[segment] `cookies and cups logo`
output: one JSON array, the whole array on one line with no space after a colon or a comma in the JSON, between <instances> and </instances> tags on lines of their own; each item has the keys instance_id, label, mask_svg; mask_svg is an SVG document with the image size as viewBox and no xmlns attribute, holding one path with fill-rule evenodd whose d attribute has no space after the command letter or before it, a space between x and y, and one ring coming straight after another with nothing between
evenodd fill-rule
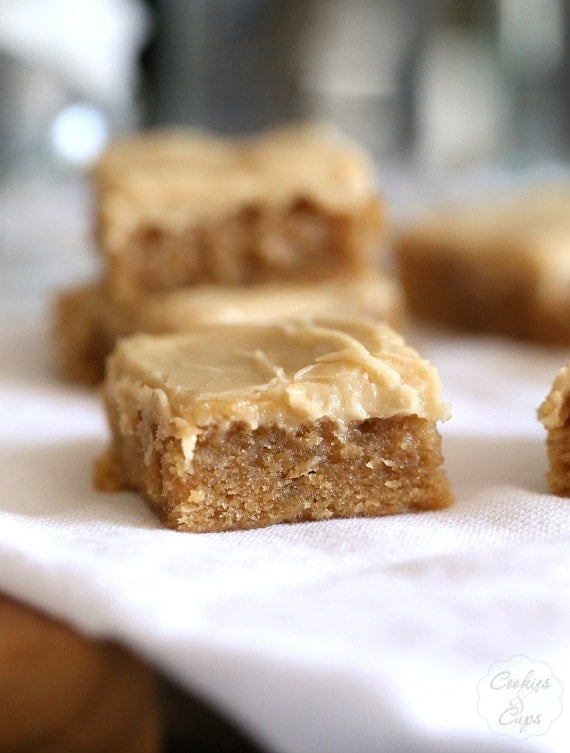
<instances>
[{"instance_id":1,"label":"cookies and cups logo","mask_svg":"<svg viewBox=\"0 0 570 753\"><path fill-rule=\"evenodd\" d=\"M491 731L497 734L506 735L514 740L524 740L530 737L545 734L562 712L562 704L561 700L563 689L560 680L555 677L550 666L543 662L536 662L525 656L515 656L507 661L498 661L491 666L488 672L478 683L478 712L486 721Z\"/></svg>"}]
</instances>

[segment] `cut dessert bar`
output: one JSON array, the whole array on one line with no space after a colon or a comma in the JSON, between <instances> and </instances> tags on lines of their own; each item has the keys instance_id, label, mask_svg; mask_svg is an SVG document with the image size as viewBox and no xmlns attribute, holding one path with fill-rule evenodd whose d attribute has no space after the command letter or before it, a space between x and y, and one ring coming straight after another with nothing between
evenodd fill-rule
<instances>
[{"instance_id":1,"label":"cut dessert bar","mask_svg":"<svg viewBox=\"0 0 570 753\"><path fill-rule=\"evenodd\" d=\"M320 280L339 274L355 274L369 268L379 250L383 226L382 209L373 181L371 164L360 150L322 128L292 127L271 131L256 138L230 139L184 130L148 132L115 142L103 156L93 175L97 194L98 242L108 261L108 283L116 295L133 300L148 291L165 290L195 284L247 285L263 282Z\"/></svg>"},{"instance_id":2,"label":"cut dessert bar","mask_svg":"<svg viewBox=\"0 0 570 753\"><path fill-rule=\"evenodd\" d=\"M561 496L570 496L570 362L559 371L556 376L551 390L539 409L539 418L548 432L547 443L547 448L549 463L549 470L547 478L551 492Z\"/></svg>"},{"instance_id":3,"label":"cut dessert bar","mask_svg":"<svg viewBox=\"0 0 570 753\"><path fill-rule=\"evenodd\" d=\"M397 244L402 283L412 312L421 318L462 329L495 333L550 343L570 343L570 186L545 189L508 200L442 212L411 227L402 234Z\"/></svg>"},{"instance_id":4,"label":"cut dessert bar","mask_svg":"<svg viewBox=\"0 0 570 753\"><path fill-rule=\"evenodd\" d=\"M453 500L442 464L441 442L435 421L448 418L448 408L441 400L438 373L386 324L374 324L367 320L338 320L329 322L220 326L186 335L157 336L137 335L121 341L108 361L104 397L113 436L110 449L95 467L95 484L103 491L126 487L139 490L165 524L174 529L201 532L258 527L276 523L358 516L374 516L447 507Z\"/></svg>"},{"instance_id":5,"label":"cut dessert bar","mask_svg":"<svg viewBox=\"0 0 570 753\"><path fill-rule=\"evenodd\" d=\"M117 337L142 332L157 334L187 332L204 325L217 323L270 322L285 318L311 318L317 316L342 316L360 314L387 321L399 330L403 325L404 315L400 286L386 276L372 273L366 276L337 279L311 285L293 284L269 284L246 287L199 286L149 295L143 303L135 304L117 301L102 284L81 287L64 292L57 299L55 313L56 353L60 374L73 381L96 384L104 376L104 360L113 348Z\"/></svg>"}]
</instances>

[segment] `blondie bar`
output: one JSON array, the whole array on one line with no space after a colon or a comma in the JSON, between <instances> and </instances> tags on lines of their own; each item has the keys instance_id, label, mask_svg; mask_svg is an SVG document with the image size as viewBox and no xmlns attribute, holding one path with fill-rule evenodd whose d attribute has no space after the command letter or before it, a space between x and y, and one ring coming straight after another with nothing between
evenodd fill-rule
<instances>
[{"instance_id":1,"label":"blondie bar","mask_svg":"<svg viewBox=\"0 0 570 753\"><path fill-rule=\"evenodd\" d=\"M258 527L276 523L358 516L375 516L448 507L453 498L442 465L441 441L435 423L448 417L448 407L441 401L438 373L387 325L359 319L313 323L219 326L186 335L158 336L138 335L122 340L108 361L103 393L112 432L111 447L95 467L95 485L104 491L128 487L139 490L166 526L183 531L205 532Z\"/></svg>"},{"instance_id":2,"label":"blondie bar","mask_svg":"<svg viewBox=\"0 0 570 753\"><path fill-rule=\"evenodd\" d=\"M371 163L360 150L326 130L314 127L286 127L253 138L222 138L194 131L158 131L136 135L113 144L94 170L96 197L98 243L107 259L107 283L117 297L134 300L150 291L167 290L194 284L247 285L273 281L290 282L320 280L338 275L361 273L375 263L383 233L383 210L374 183Z\"/></svg>"},{"instance_id":3,"label":"blondie bar","mask_svg":"<svg viewBox=\"0 0 570 753\"><path fill-rule=\"evenodd\" d=\"M570 343L570 187L558 187L480 206L470 206L439 213L408 228L399 237L397 248L402 282L411 311L421 318L460 329L500 334L547 343Z\"/></svg>"}]
</instances>

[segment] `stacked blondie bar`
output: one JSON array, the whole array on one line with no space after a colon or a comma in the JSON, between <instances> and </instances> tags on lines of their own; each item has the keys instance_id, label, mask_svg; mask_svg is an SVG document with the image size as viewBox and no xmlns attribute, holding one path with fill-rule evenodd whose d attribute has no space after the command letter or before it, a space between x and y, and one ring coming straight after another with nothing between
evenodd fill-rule
<instances>
[{"instance_id":1,"label":"stacked blondie bar","mask_svg":"<svg viewBox=\"0 0 570 753\"><path fill-rule=\"evenodd\" d=\"M97 244L105 261L102 281L64 293L58 301L57 322L60 370L72 380L95 383L103 377L105 359L119 337L137 332L158 333L186 332L207 324L276 321L286 317L308 318L320 315L345 315L361 313L399 326L403 314L399 287L380 269L385 226L383 205L377 193L371 163L360 149L326 129L306 126L276 129L251 139L227 139L193 131L155 131L119 140L108 149L94 170Z\"/></svg>"},{"instance_id":2,"label":"stacked blondie bar","mask_svg":"<svg viewBox=\"0 0 570 753\"><path fill-rule=\"evenodd\" d=\"M181 530L208 532L335 517L370 516L447 507L453 499L442 466L441 441L435 423L448 415L437 373L386 322L399 325L402 313L398 286L381 270L384 215L369 162L359 149L317 128L287 128L244 141L185 132L146 134L113 144L95 169L98 244L105 258L105 275L99 284L62 295L59 304L59 327L64 372L91 382L102 376L104 357L108 354L103 394L112 434L111 446L95 466L95 485L102 490L138 489L166 526Z\"/></svg>"}]
</instances>

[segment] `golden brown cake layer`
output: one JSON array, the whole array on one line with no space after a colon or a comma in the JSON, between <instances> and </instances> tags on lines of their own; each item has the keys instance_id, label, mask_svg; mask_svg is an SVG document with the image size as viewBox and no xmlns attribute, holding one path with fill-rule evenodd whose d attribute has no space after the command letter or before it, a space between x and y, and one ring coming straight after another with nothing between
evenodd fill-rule
<instances>
[{"instance_id":1,"label":"golden brown cake layer","mask_svg":"<svg viewBox=\"0 0 570 753\"><path fill-rule=\"evenodd\" d=\"M538 412L539 418L548 432L547 443L547 448L549 463L549 470L547 478L551 492L562 496L570 496L570 363L558 372L550 392L540 407Z\"/></svg>"},{"instance_id":2,"label":"golden brown cake layer","mask_svg":"<svg viewBox=\"0 0 570 753\"><path fill-rule=\"evenodd\" d=\"M97 194L99 244L106 255L108 284L122 297L132 299L149 290L162 290L197 284L247 285L275 281L302 281L323 279L342 273L355 274L370 268L379 250L383 225L382 210L373 181L371 165L360 150L323 130L311 128L280 129L252 139L224 139L191 131L157 132L139 135L113 145L103 158L95 172Z\"/></svg>"},{"instance_id":3,"label":"golden brown cake layer","mask_svg":"<svg viewBox=\"0 0 570 753\"><path fill-rule=\"evenodd\" d=\"M361 319L331 322L215 327L186 336L136 336L121 342L109 360L104 395L113 437L110 449L96 467L95 483L102 489L130 487L141 491L166 525L183 530L208 531L261 526L279 522L390 513L444 507L451 503L451 494L441 467L441 447L434 421L448 418L448 408L441 400L438 373L386 325Z\"/></svg>"},{"instance_id":4,"label":"golden brown cake layer","mask_svg":"<svg viewBox=\"0 0 570 753\"><path fill-rule=\"evenodd\" d=\"M570 298L568 283L570 268L570 188L562 187L487 205L448 209L407 229L398 239L397 248L402 282L411 311L421 318L456 328L502 334L549 343L570 343Z\"/></svg>"},{"instance_id":5,"label":"golden brown cake layer","mask_svg":"<svg viewBox=\"0 0 570 753\"><path fill-rule=\"evenodd\" d=\"M113 447L96 466L95 481L98 488L108 491L127 487L139 490L165 525L183 531L206 532L259 527L277 523L361 516L370 517L414 511L440 509L451 505L453 498L442 467L441 440L433 422L413 416L353 421L347 425L324 419L295 427L262 426L254 430L242 423L234 423L226 428L210 427L200 434L193 452L193 471L188 473L182 442L174 436L163 435L159 427L140 425L132 435L120 432L121 415L111 403L109 413L115 436Z\"/></svg>"},{"instance_id":6,"label":"golden brown cake layer","mask_svg":"<svg viewBox=\"0 0 570 753\"><path fill-rule=\"evenodd\" d=\"M104 358L111 352L117 337L142 332L158 334L184 332L212 323L237 324L248 322L270 322L286 318L307 318L326 315L350 316L360 314L369 316L376 320L385 320L398 329L402 328L404 320L403 304L399 285L386 276L373 273L365 276L333 280L314 284L270 284L241 288L228 288L217 286L200 286L147 296L141 305L118 301L103 284L79 287L60 294L56 306L56 347L59 370L67 379L87 383L94 383L102 379L104 372Z\"/></svg>"}]
</instances>

